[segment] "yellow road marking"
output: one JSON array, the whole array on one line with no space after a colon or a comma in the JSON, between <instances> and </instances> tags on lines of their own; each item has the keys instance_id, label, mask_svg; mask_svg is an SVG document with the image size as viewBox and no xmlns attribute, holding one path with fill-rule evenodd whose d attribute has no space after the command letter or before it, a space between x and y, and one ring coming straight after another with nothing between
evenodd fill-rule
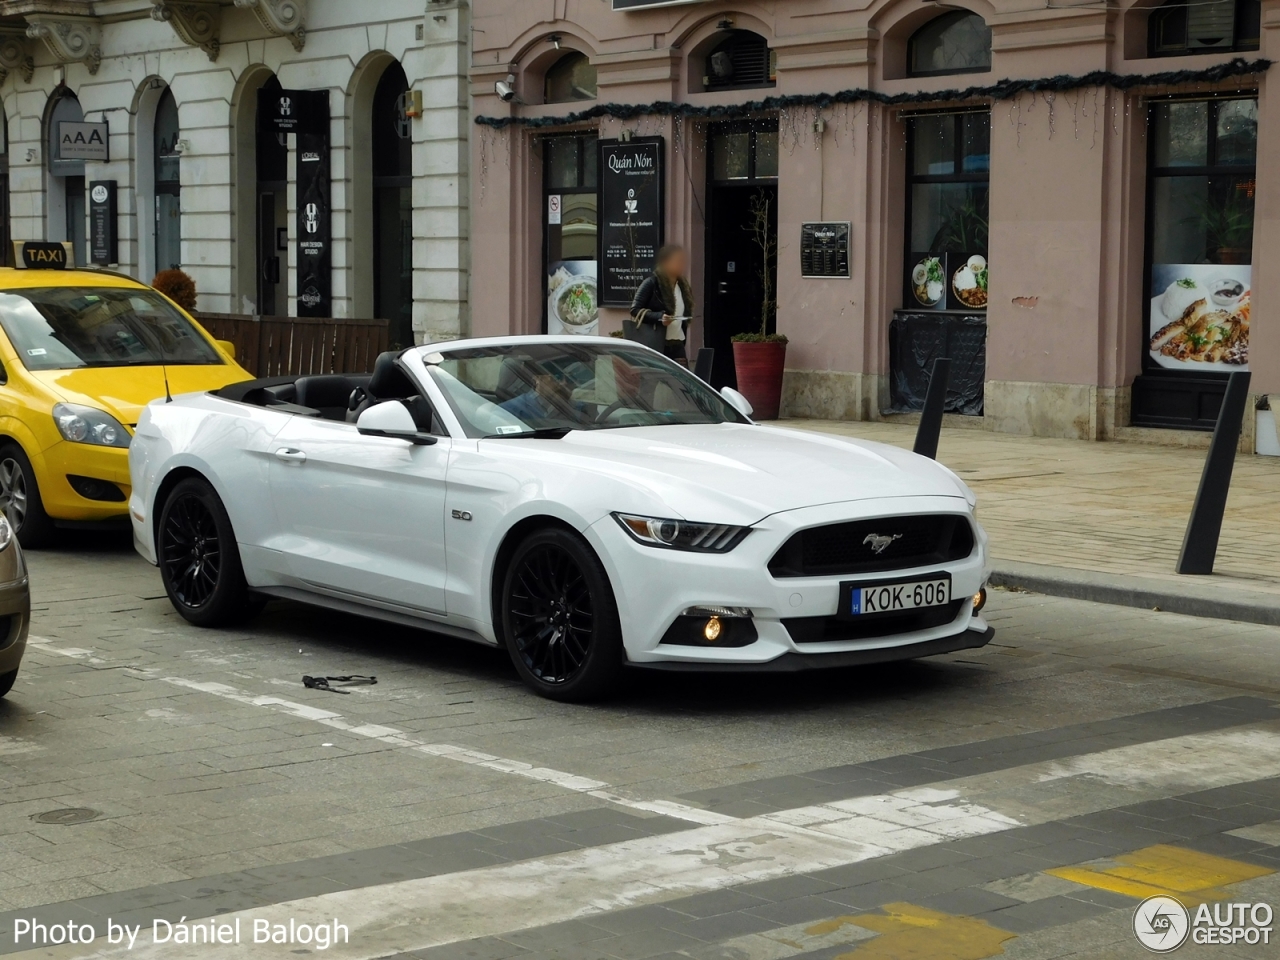
<instances>
[{"instance_id":1,"label":"yellow road marking","mask_svg":"<svg viewBox=\"0 0 1280 960\"><path fill-rule=\"evenodd\" d=\"M845 922L876 931L881 935L839 956L835 960L983 960L1003 953L1003 943L1015 938L1015 934L997 928L982 920L943 913L906 903L884 904L881 913L838 918L838 922Z\"/></svg>"},{"instance_id":2,"label":"yellow road marking","mask_svg":"<svg viewBox=\"0 0 1280 960\"><path fill-rule=\"evenodd\" d=\"M1159 894L1173 895L1189 904L1225 899L1222 887L1274 873L1272 869L1170 845L1157 845L1118 856L1114 859L1093 861L1075 866L1049 869L1046 873L1070 881L1140 899Z\"/></svg>"}]
</instances>

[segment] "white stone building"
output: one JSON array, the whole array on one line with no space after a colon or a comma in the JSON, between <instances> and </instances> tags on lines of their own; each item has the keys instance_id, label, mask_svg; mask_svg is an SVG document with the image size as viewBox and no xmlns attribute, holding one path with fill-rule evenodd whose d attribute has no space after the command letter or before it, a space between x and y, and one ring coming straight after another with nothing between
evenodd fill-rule
<instances>
[{"instance_id":1,"label":"white stone building","mask_svg":"<svg viewBox=\"0 0 1280 960\"><path fill-rule=\"evenodd\" d=\"M332 219L332 316L389 318L392 343L451 337L468 330L467 304L469 127L467 78L470 42L468 0L0 0L0 93L7 135L7 231L13 239L75 240L80 262L87 262L87 182L117 182L118 269L148 281L157 270L178 265L196 280L202 311L294 315L297 311L297 137L261 129L257 92L274 88L328 91ZM58 139L61 122L107 123L110 153L106 161L66 159Z\"/></svg>"}]
</instances>

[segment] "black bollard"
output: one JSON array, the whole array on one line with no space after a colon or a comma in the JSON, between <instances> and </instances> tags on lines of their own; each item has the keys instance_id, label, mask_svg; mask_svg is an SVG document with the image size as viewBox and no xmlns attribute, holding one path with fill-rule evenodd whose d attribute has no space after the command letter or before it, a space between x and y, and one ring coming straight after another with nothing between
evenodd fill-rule
<instances>
[{"instance_id":1,"label":"black bollard","mask_svg":"<svg viewBox=\"0 0 1280 960\"><path fill-rule=\"evenodd\" d=\"M937 357L934 362L921 419L919 424L913 452L931 459L936 459L949 380L950 359L946 357Z\"/></svg>"},{"instance_id":2,"label":"black bollard","mask_svg":"<svg viewBox=\"0 0 1280 960\"><path fill-rule=\"evenodd\" d=\"M705 382L710 383L715 353L714 348L707 347L703 347L698 350L696 357L694 370L694 374Z\"/></svg>"},{"instance_id":3,"label":"black bollard","mask_svg":"<svg viewBox=\"0 0 1280 960\"><path fill-rule=\"evenodd\" d=\"M1249 372L1234 372L1230 376L1205 463L1198 491L1185 534L1176 572L1180 574L1211 574L1213 570L1251 378Z\"/></svg>"}]
</instances>

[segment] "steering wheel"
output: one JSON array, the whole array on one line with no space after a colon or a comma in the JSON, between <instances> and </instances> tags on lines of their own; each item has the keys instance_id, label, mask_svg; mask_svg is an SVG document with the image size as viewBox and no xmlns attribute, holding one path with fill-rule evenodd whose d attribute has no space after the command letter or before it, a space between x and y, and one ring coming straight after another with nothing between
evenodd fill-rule
<instances>
[{"instance_id":1,"label":"steering wheel","mask_svg":"<svg viewBox=\"0 0 1280 960\"><path fill-rule=\"evenodd\" d=\"M618 399L610 404L600 413L596 416L594 422L599 423L605 422L611 414L622 408L625 404L623 399Z\"/></svg>"}]
</instances>

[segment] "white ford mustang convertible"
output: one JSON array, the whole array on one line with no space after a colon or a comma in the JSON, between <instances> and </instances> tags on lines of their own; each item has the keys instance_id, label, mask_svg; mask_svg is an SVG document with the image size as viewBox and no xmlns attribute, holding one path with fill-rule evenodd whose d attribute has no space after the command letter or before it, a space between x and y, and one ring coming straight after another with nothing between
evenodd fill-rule
<instances>
[{"instance_id":1,"label":"white ford mustang convertible","mask_svg":"<svg viewBox=\"0 0 1280 960\"><path fill-rule=\"evenodd\" d=\"M986 537L974 516L974 493L945 466L893 447L755 424L740 393L714 391L690 372L645 347L614 339L546 336L462 341L382 354L371 377L319 376L257 380L149 405L131 444L131 514L137 550L159 568L173 606L190 622L211 627L242 621L274 595L506 647L522 679L544 696L578 701L605 693L624 666L669 670L786 671L921 657L986 644L993 632L979 616L985 597Z\"/></svg>"}]
</instances>

